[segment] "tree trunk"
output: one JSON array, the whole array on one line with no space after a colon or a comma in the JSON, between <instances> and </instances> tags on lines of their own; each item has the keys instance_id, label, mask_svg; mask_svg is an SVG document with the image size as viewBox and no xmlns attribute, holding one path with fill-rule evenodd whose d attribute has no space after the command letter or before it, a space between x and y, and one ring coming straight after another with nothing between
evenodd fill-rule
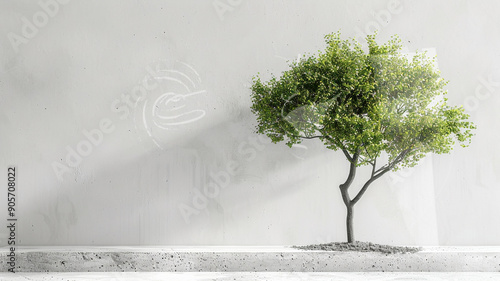
<instances>
[{"instance_id":1,"label":"tree trunk","mask_svg":"<svg viewBox=\"0 0 500 281\"><path fill-rule=\"evenodd\" d=\"M346 224L347 238L348 243L352 243L356 240L354 240L353 221L353 209L354 205L352 202L348 193L348 191L345 187L345 186L341 185L341 187L340 187L343 200L347 210L346 220Z\"/></svg>"},{"instance_id":2,"label":"tree trunk","mask_svg":"<svg viewBox=\"0 0 500 281\"><path fill-rule=\"evenodd\" d=\"M355 242L353 227L353 205L349 204L347 207L346 225L347 233L347 239L348 243L352 243Z\"/></svg>"},{"instance_id":3,"label":"tree trunk","mask_svg":"<svg viewBox=\"0 0 500 281\"><path fill-rule=\"evenodd\" d=\"M339 186L341 193L343 201L347 209L346 224L347 235L348 243L354 243L353 220L353 208L354 204L350 198L348 190L354 179L356 174L356 166L358 159L359 154L355 153L350 161L350 165L349 174L345 182Z\"/></svg>"},{"instance_id":4,"label":"tree trunk","mask_svg":"<svg viewBox=\"0 0 500 281\"><path fill-rule=\"evenodd\" d=\"M401 161L410 150L410 148L400 153L397 158L393 162L382 168L376 171L376 158L372 164L373 166L372 173L370 179L366 182L356 196L351 200L348 190L354 179L356 174L356 166L358 161L359 153L359 149L352 155L354 156L350 157L347 151L343 149L343 151L350 163L349 175L344 183L339 186L341 192L342 198L347 210L346 220L346 224L347 236L348 243L353 243L355 242L353 226L353 207L360 199L366 191L370 184L374 181L379 178L383 175L391 170L395 165Z\"/></svg>"}]
</instances>

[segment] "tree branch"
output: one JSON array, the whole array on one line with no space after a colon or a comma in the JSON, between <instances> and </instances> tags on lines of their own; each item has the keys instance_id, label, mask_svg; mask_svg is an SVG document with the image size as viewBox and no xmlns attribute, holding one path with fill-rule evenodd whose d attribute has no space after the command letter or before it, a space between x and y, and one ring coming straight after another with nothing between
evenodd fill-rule
<instances>
[{"instance_id":1,"label":"tree branch","mask_svg":"<svg viewBox=\"0 0 500 281\"><path fill-rule=\"evenodd\" d=\"M363 147L366 153L370 159L374 158L369 154L367 149L366 146L363 145Z\"/></svg>"},{"instance_id":2,"label":"tree branch","mask_svg":"<svg viewBox=\"0 0 500 281\"><path fill-rule=\"evenodd\" d=\"M372 175L370 178L363 186L356 196L351 200L351 204L356 204L360 199L366 191L370 184L374 181L379 178L383 175L391 170L397 164L402 161L407 154L411 151L411 148L408 148L400 153L393 162L387 165L388 164L385 165L375 172L374 173L375 167L373 164Z\"/></svg>"},{"instance_id":3,"label":"tree branch","mask_svg":"<svg viewBox=\"0 0 500 281\"><path fill-rule=\"evenodd\" d=\"M348 161L352 163L353 162L353 158L348 152L346 149L342 149L342 150L344 154L348 160Z\"/></svg>"},{"instance_id":4,"label":"tree branch","mask_svg":"<svg viewBox=\"0 0 500 281\"><path fill-rule=\"evenodd\" d=\"M354 154L352 157L349 153L345 147L341 142L335 142L335 140L327 136L322 135L312 136L306 136L294 135L290 135L293 137L305 139L311 139L320 138L318 139L324 138L332 142L333 143L337 143L337 144L341 149L344 154L350 163L352 163L354 160ZM356 163L359 156L358 154L358 157L356 157Z\"/></svg>"},{"instance_id":5,"label":"tree branch","mask_svg":"<svg viewBox=\"0 0 500 281\"><path fill-rule=\"evenodd\" d=\"M376 174L388 168L389 170L391 169L397 164L402 161L407 154L411 151L411 147L407 149L403 150L395 159L393 162L385 164L385 165L376 170L374 174Z\"/></svg>"},{"instance_id":6,"label":"tree branch","mask_svg":"<svg viewBox=\"0 0 500 281\"><path fill-rule=\"evenodd\" d=\"M300 136L292 135L292 136L305 139L310 139L319 138L323 138L325 137L321 135L317 136Z\"/></svg>"},{"instance_id":7,"label":"tree branch","mask_svg":"<svg viewBox=\"0 0 500 281\"><path fill-rule=\"evenodd\" d=\"M389 166L390 163L388 163L382 166L373 173L376 174L381 171L385 169L385 168Z\"/></svg>"},{"instance_id":8,"label":"tree branch","mask_svg":"<svg viewBox=\"0 0 500 281\"><path fill-rule=\"evenodd\" d=\"M348 176L345 182L339 186L341 191L343 201L346 206L351 206L351 201L348 190L353 181L355 177L357 165L357 163L359 155L359 149L357 149L355 153L354 153L352 157L352 161L350 163L350 167Z\"/></svg>"},{"instance_id":9,"label":"tree branch","mask_svg":"<svg viewBox=\"0 0 500 281\"><path fill-rule=\"evenodd\" d=\"M339 141L335 141L335 140L328 136L324 136L326 139L335 144L339 147L340 147L342 151L350 163L351 162L353 161L353 156L351 156L345 147L343 143Z\"/></svg>"},{"instance_id":10,"label":"tree branch","mask_svg":"<svg viewBox=\"0 0 500 281\"><path fill-rule=\"evenodd\" d=\"M390 170L391 169L385 169L380 173L375 176L372 176L363 186L356 196L351 200L351 204L353 205L357 203L366 191L370 184L374 181L379 178Z\"/></svg>"},{"instance_id":11,"label":"tree branch","mask_svg":"<svg viewBox=\"0 0 500 281\"><path fill-rule=\"evenodd\" d=\"M371 177L373 177L375 173L376 166L376 162L377 158L375 158L373 163L372 164L372 168Z\"/></svg>"},{"instance_id":12,"label":"tree branch","mask_svg":"<svg viewBox=\"0 0 500 281\"><path fill-rule=\"evenodd\" d=\"M342 187L348 188L352 182L354 178L355 174L355 168L356 168L359 156L359 152L358 149L354 155L353 153L352 160L350 163L350 168L348 177L346 180L341 186Z\"/></svg>"}]
</instances>

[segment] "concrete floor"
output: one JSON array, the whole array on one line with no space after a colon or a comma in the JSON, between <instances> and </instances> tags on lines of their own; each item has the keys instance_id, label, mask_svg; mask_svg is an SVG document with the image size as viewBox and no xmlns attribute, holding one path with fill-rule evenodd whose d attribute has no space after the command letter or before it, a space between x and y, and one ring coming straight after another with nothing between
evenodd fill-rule
<instances>
[{"instance_id":1,"label":"concrete floor","mask_svg":"<svg viewBox=\"0 0 500 281\"><path fill-rule=\"evenodd\" d=\"M351 281L363 280L372 281L387 281L417 280L424 281L491 281L500 280L500 273L476 272L451 272L429 273L418 273L414 272L406 273L399 272L399 273L390 272L380 273L376 272L366 273L347 273L343 272L329 273L304 273L300 272L294 273L273 272L263 273L247 272L215 273L211 272L197 273L182 273L144 272L140 273L136 272L122 272L96 273L22 273L10 274L4 273L0 274L0 280L16 281L27 280L60 281L100 280L115 281L121 280L128 281L150 280L159 281L223 281L258 281L262 280L283 281L305 281L313 280L324 281L328 280Z\"/></svg>"},{"instance_id":2,"label":"concrete floor","mask_svg":"<svg viewBox=\"0 0 500 281\"><path fill-rule=\"evenodd\" d=\"M297 250L289 247L186 247L164 248L157 247L73 248L19 248L16 252L16 272L205 272L255 272L403 272L500 272L500 247L425 247L423 251L413 254L389 254L361 252L338 252ZM0 272L7 272L7 251L0 251Z\"/></svg>"}]
</instances>

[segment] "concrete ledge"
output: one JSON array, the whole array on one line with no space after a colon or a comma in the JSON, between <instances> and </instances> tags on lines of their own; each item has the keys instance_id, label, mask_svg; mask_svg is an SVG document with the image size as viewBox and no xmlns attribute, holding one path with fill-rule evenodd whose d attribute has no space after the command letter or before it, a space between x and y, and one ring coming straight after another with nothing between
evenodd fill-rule
<instances>
[{"instance_id":1,"label":"concrete ledge","mask_svg":"<svg viewBox=\"0 0 500 281\"><path fill-rule=\"evenodd\" d=\"M133 281L143 280L156 281L227 281L231 280L246 281L266 280L277 281L348 281L383 281L390 280L394 281L398 280L443 281L496 281L500 280L500 273L496 272L181 272L76 272L72 273L66 272L30 272L28 273L0 273L0 280L17 281L35 280L40 281L96 280Z\"/></svg>"},{"instance_id":2,"label":"concrete ledge","mask_svg":"<svg viewBox=\"0 0 500 281\"><path fill-rule=\"evenodd\" d=\"M82 247L62 248L52 247L50 248L16 248L16 272L180 272L368 272L500 272L500 247L427 247L421 252L413 254L389 254L358 252L305 251L284 247L172 247L168 248L152 247L114 247L110 248ZM8 270L8 252L5 247L1 252L0 270L4 272Z\"/></svg>"}]
</instances>

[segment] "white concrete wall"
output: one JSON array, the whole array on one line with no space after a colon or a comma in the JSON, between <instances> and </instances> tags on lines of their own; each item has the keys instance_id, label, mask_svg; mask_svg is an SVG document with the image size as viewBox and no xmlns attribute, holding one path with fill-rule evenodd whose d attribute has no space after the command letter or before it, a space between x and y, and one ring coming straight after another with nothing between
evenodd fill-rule
<instances>
[{"instance_id":1,"label":"white concrete wall","mask_svg":"<svg viewBox=\"0 0 500 281\"><path fill-rule=\"evenodd\" d=\"M385 176L373 185L355 208L355 231L359 240L396 244L429 245L500 245L500 206L498 130L500 74L499 3L495 1L317 1L231 0L190 1L11 1L0 1L0 162L2 183L7 183L7 166L17 167L17 239L21 245L276 245L303 244L345 240L344 211L338 188L347 175L347 163L341 152L328 151L317 142L309 141L291 149L282 144L272 144L254 134L255 119L249 110L251 77L258 72L267 77L272 73L278 74L287 68L286 60L324 48L323 35L341 29L344 36L361 36L378 28L381 42L394 34L400 34L407 51L435 47L443 77L449 80L449 101L453 104L464 104L478 128L472 144L468 149L459 148L450 155L430 156L417 168ZM7 193L0 191L1 220L6 223ZM8 229L4 226L0 231L1 245L7 245ZM204 192L214 198L200 197Z\"/></svg>"}]
</instances>

